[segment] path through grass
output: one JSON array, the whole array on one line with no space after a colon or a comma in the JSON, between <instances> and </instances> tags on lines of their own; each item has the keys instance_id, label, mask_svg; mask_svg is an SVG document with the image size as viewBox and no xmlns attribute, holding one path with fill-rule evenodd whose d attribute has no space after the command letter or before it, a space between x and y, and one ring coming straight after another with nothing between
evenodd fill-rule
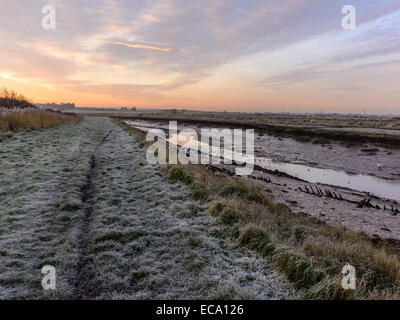
<instances>
[{"instance_id":1,"label":"path through grass","mask_svg":"<svg viewBox=\"0 0 400 320\"><path fill-rule=\"evenodd\" d=\"M88 118L76 125L55 127L51 129L17 133L0 142L0 299L31 298L64 298L71 299L114 298L131 299L240 298L273 299L294 297L283 276L278 273L257 254L246 248L234 248L227 235L229 228L207 214L201 202L192 198L188 187L181 183L169 180L159 167L146 164L143 151L133 137L107 118ZM55 266L57 271L57 291L45 293L41 286L41 267L47 264ZM85 215L88 197L84 197L88 182L90 178L90 216Z\"/></svg>"}]
</instances>

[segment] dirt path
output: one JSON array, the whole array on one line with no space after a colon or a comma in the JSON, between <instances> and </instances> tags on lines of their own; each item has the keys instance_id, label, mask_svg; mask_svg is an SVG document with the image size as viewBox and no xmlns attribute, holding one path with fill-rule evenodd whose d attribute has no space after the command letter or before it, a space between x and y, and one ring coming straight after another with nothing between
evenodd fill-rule
<instances>
[{"instance_id":1,"label":"dirt path","mask_svg":"<svg viewBox=\"0 0 400 320\"><path fill-rule=\"evenodd\" d=\"M0 143L1 156L0 225L0 298L32 298L137 299L240 298L273 299L297 297L288 287L284 277L277 273L261 258L246 250L233 247L227 230L205 214L203 204L191 199L187 188L167 180L160 167L147 164L143 152L126 132L106 118L89 118L75 126L67 126L21 134ZM55 265L57 272L57 292L44 292L41 287L41 267L46 264Z\"/></svg>"}]
</instances>

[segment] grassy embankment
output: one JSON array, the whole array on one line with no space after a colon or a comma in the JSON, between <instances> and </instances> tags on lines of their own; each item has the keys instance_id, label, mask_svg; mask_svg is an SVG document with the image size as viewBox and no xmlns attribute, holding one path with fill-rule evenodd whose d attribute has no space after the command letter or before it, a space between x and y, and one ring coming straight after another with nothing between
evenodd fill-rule
<instances>
[{"instance_id":1,"label":"grassy embankment","mask_svg":"<svg viewBox=\"0 0 400 320\"><path fill-rule=\"evenodd\" d=\"M81 120L82 117L71 114L65 114L48 110L40 110L33 105L27 98L11 90L12 91L2 88L0 95L0 132L16 131L21 130L31 130L51 127L60 124L68 124L75 123Z\"/></svg>"},{"instance_id":2,"label":"grassy embankment","mask_svg":"<svg viewBox=\"0 0 400 320\"><path fill-rule=\"evenodd\" d=\"M177 165L164 168L170 179L180 181L190 187L194 198L203 200L209 204L209 213L214 216L223 224L230 226L230 236L238 246L246 246L258 252L285 274L298 289L304 290L306 297L312 299L400 299L400 243L395 241L373 239L365 235L351 231L343 227L329 225L306 214L295 214L285 205L274 202L266 192L244 180L214 173L202 166L188 165ZM347 262L356 268L357 286L356 290L343 290L341 283L343 276L340 271ZM135 135L136 139L142 140L142 146L145 147L144 135L138 131L122 124L125 128Z\"/></svg>"}]
</instances>

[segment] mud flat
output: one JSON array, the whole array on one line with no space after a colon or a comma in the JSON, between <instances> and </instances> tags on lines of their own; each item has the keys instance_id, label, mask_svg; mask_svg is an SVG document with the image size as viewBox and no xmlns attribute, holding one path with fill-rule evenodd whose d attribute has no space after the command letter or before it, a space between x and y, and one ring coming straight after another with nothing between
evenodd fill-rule
<instances>
[{"instance_id":1,"label":"mud flat","mask_svg":"<svg viewBox=\"0 0 400 320\"><path fill-rule=\"evenodd\" d=\"M398 165L400 161L400 150L374 143L362 143L350 146L342 141L330 140L325 139L317 143L313 141L301 141L291 138L285 138L267 134L256 129L255 144L256 167L252 176L248 177L270 193L274 199L287 205L295 212L304 212L334 225L342 225L356 231L365 233L375 237L400 239L400 203L400 169ZM150 127L168 129L168 123L163 121L135 120L127 123L143 130ZM178 122L178 129L191 128L199 132L203 125L182 122ZM234 165L219 165L213 170L221 170L228 174L234 174ZM218 127L211 123L211 126Z\"/></svg>"}]
</instances>

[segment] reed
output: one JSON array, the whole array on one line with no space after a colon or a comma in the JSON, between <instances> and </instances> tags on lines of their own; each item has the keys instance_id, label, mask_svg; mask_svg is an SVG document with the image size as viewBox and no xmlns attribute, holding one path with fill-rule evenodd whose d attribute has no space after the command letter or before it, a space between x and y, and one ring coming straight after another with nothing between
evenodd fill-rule
<instances>
[{"instance_id":1,"label":"reed","mask_svg":"<svg viewBox=\"0 0 400 320\"><path fill-rule=\"evenodd\" d=\"M21 130L32 130L52 127L61 124L69 124L79 122L81 117L73 114L69 114L47 110L41 110L35 107L26 97L15 92L15 91L2 88L0 91L0 132L16 131Z\"/></svg>"},{"instance_id":2,"label":"reed","mask_svg":"<svg viewBox=\"0 0 400 320\"><path fill-rule=\"evenodd\" d=\"M24 109L23 110L9 109L5 112L0 111L0 132L14 131L23 130L33 130L38 129L49 128L61 124L70 124L79 122L81 119L81 117L69 114L64 114L56 112L40 110L32 108Z\"/></svg>"}]
</instances>

